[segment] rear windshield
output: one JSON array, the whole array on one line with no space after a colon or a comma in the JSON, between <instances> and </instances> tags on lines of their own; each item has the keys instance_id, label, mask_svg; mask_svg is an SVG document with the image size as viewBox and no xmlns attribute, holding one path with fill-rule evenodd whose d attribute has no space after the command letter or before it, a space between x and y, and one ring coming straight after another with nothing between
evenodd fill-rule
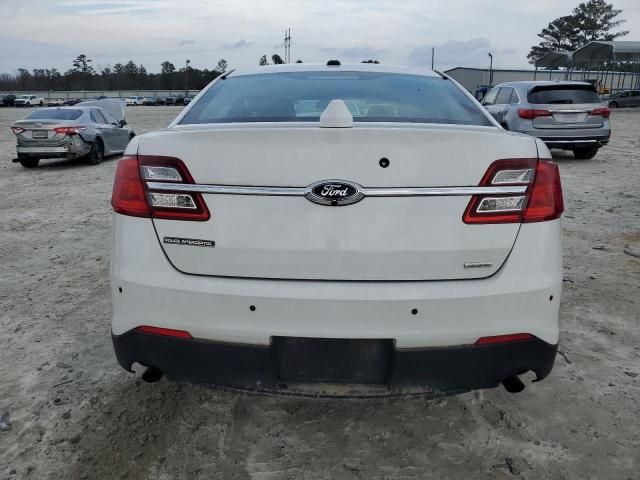
<instances>
[{"instance_id":1,"label":"rear windshield","mask_svg":"<svg viewBox=\"0 0 640 480\"><path fill-rule=\"evenodd\" d=\"M82 114L82 110L76 109L42 109L31 112L25 119L34 120L54 119L57 120L75 120L79 118Z\"/></svg>"},{"instance_id":2,"label":"rear windshield","mask_svg":"<svg viewBox=\"0 0 640 480\"><path fill-rule=\"evenodd\" d=\"M274 122L305 121L316 122L331 100L342 99L349 109L355 122L386 122L491 125L478 106L450 81L439 77L430 77L415 75L364 72L294 72L250 75L227 78L219 81L200 98L187 113L180 123L185 124L245 122Z\"/></svg>"},{"instance_id":3,"label":"rear windshield","mask_svg":"<svg viewBox=\"0 0 640 480\"><path fill-rule=\"evenodd\" d=\"M601 101L593 87L589 86L581 86L570 85L566 86L551 86L537 87L528 94L529 103L536 104L575 104L600 103Z\"/></svg>"}]
</instances>

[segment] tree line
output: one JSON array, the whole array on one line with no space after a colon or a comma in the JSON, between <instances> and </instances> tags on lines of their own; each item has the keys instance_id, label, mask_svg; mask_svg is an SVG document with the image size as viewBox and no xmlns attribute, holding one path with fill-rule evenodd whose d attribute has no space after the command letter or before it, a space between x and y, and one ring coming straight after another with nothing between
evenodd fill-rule
<instances>
[{"instance_id":1,"label":"tree line","mask_svg":"<svg viewBox=\"0 0 640 480\"><path fill-rule=\"evenodd\" d=\"M532 65L536 60L549 53L560 51L574 51L592 41L599 40L613 40L627 35L629 31L616 29L626 21L617 17L623 12L604 0L590 0L585 3L581 3L568 15L557 18L550 22L537 36L542 39L539 44L532 46L527 58Z\"/></svg>"},{"instance_id":2,"label":"tree line","mask_svg":"<svg viewBox=\"0 0 640 480\"><path fill-rule=\"evenodd\" d=\"M97 68L93 66L93 61L84 54L80 54L72 62L72 68L63 73L55 68L37 68L30 71L25 68L19 68L15 74L0 74L0 91L77 91L81 90L96 91L119 90L185 90L188 86L189 90L200 90L227 70L228 65L226 59L220 59L215 67L209 70L193 68L188 64L178 69L169 60L162 62L159 73L149 73L144 65L137 65L132 61ZM284 64L284 60L277 54L271 55L271 63L265 54L258 61L258 65ZM379 63L378 60L366 60L362 63ZM295 63L303 63L299 58Z\"/></svg>"},{"instance_id":3,"label":"tree line","mask_svg":"<svg viewBox=\"0 0 640 480\"><path fill-rule=\"evenodd\" d=\"M72 61L72 68L63 73L55 68L37 68L30 71L24 68L19 68L16 74L0 74L0 90L6 91L91 90L97 91L112 90L184 90L188 87L191 90L199 90L203 88L214 79L226 71L228 66L226 60L220 59L215 67L211 69L198 69L187 65L179 69L172 63L167 60L162 63L160 73L149 73L144 65L137 65L132 61L95 68L91 59L81 53Z\"/></svg>"}]
</instances>

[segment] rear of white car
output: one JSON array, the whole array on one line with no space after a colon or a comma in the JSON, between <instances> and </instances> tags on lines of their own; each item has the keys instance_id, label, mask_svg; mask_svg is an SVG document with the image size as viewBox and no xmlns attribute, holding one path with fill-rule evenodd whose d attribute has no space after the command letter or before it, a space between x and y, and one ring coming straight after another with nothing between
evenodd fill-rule
<instances>
[{"instance_id":1,"label":"rear of white car","mask_svg":"<svg viewBox=\"0 0 640 480\"><path fill-rule=\"evenodd\" d=\"M450 393L505 384L513 391L521 388L516 376L531 369L540 380L551 371L557 345L561 274L560 216L563 208L558 171L542 141L503 131L455 82L437 74L373 66L306 66L267 67L253 72L232 72L213 83L165 130L134 138L118 167L112 201L115 213L112 266L113 340L119 363L128 371L135 361L170 379L250 390L337 395L391 395L411 393Z\"/></svg>"}]
</instances>

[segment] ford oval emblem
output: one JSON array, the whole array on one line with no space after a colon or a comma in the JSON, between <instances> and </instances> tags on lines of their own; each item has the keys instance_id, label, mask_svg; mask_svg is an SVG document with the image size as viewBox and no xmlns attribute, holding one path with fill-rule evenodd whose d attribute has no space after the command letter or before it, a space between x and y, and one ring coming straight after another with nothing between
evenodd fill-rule
<instances>
[{"instance_id":1,"label":"ford oval emblem","mask_svg":"<svg viewBox=\"0 0 640 480\"><path fill-rule=\"evenodd\" d=\"M363 187L353 182L341 180L327 180L315 183L307 187L305 191L305 197L309 200L320 205L337 206L342 206L352 204L361 200L365 196Z\"/></svg>"}]
</instances>

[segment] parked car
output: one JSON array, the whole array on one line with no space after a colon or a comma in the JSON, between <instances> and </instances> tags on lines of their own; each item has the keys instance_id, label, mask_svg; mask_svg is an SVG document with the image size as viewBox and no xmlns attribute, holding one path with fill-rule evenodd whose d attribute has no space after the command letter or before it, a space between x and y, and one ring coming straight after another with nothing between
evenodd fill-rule
<instances>
[{"instance_id":1,"label":"parked car","mask_svg":"<svg viewBox=\"0 0 640 480\"><path fill-rule=\"evenodd\" d=\"M49 99L47 102L47 106L49 107L60 106L64 106L64 99L62 99L58 98L60 99Z\"/></svg>"},{"instance_id":2,"label":"parked car","mask_svg":"<svg viewBox=\"0 0 640 480\"><path fill-rule=\"evenodd\" d=\"M15 105L16 96L13 94L7 94L2 97L2 99L1 106L8 107L14 107Z\"/></svg>"},{"instance_id":3,"label":"parked car","mask_svg":"<svg viewBox=\"0 0 640 480\"><path fill-rule=\"evenodd\" d=\"M193 97L187 96L188 97L184 97L183 101L183 105L187 105L192 101Z\"/></svg>"},{"instance_id":4,"label":"parked car","mask_svg":"<svg viewBox=\"0 0 640 480\"><path fill-rule=\"evenodd\" d=\"M626 91L617 92L608 97L607 101L610 108L640 107L640 90L628 90Z\"/></svg>"},{"instance_id":5,"label":"parked car","mask_svg":"<svg viewBox=\"0 0 640 480\"><path fill-rule=\"evenodd\" d=\"M44 97L37 97L36 95L32 95L26 94L28 95L22 95L14 100L15 107L25 107L44 106Z\"/></svg>"},{"instance_id":6,"label":"parked car","mask_svg":"<svg viewBox=\"0 0 640 480\"><path fill-rule=\"evenodd\" d=\"M143 100L143 105L148 106L154 106L158 104L158 100L157 97L145 97L144 102Z\"/></svg>"},{"instance_id":7,"label":"parked car","mask_svg":"<svg viewBox=\"0 0 640 480\"><path fill-rule=\"evenodd\" d=\"M129 106L136 106L143 105L145 100L145 97L141 96L133 96L126 99L126 105Z\"/></svg>"},{"instance_id":8,"label":"parked car","mask_svg":"<svg viewBox=\"0 0 640 480\"><path fill-rule=\"evenodd\" d=\"M11 128L17 139L17 161L25 168L36 168L41 159L87 157L91 164L100 164L105 156L122 153L135 132L125 123L123 101L116 99L107 99L80 103L72 107L41 108L32 112L23 119L13 123Z\"/></svg>"},{"instance_id":9,"label":"parked car","mask_svg":"<svg viewBox=\"0 0 640 480\"><path fill-rule=\"evenodd\" d=\"M165 105L169 106L173 106L177 104L176 103L177 98L174 96L169 96L165 98Z\"/></svg>"},{"instance_id":10,"label":"parked car","mask_svg":"<svg viewBox=\"0 0 640 480\"><path fill-rule=\"evenodd\" d=\"M163 97L157 97L156 100L156 105L165 105L166 103L166 99Z\"/></svg>"},{"instance_id":11,"label":"parked car","mask_svg":"<svg viewBox=\"0 0 640 480\"><path fill-rule=\"evenodd\" d=\"M585 82L555 81L522 81L501 84L494 87L484 98L482 103L489 112L505 129L531 135L542 139L549 148L572 150L576 158L589 159L595 156L599 148L609 142L611 132L609 119L610 113L609 108L602 102L593 85Z\"/></svg>"},{"instance_id":12,"label":"parked car","mask_svg":"<svg viewBox=\"0 0 640 480\"><path fill-rule=\"evenodd\" d=\"M71 106L75 105L84 101L83 99L79 98L71 98L73 99L68 99L64 101L64 105L67 106Z\"/></svg>"},{"instance_id":13,"label":"parked car","mask_svg":"<svg viewBox=\"0 0 640 480\"><path fill-rule=\"evenodd\" d=\"M113 220L111 283L113 303L112 337L118 362L128 371L136 361L148 368L142 378L152 382L165 374L170 380L220 385L239 389L318 395L398 395L412 393L450 393L504 385L511 392L524 388L517 375L532 370L539 381L552 370L559 336L558 316L562 282L561 217L563 202L558 169L542 140L506 132L457 82L437 72L371 64L341 66L333 62L329 66L287 65L238 70L212 83L164 130L135 137L118 164L112 198ZM305 104L304 116L297 116L298 104Z\"/></svg>"}]
</instances>

